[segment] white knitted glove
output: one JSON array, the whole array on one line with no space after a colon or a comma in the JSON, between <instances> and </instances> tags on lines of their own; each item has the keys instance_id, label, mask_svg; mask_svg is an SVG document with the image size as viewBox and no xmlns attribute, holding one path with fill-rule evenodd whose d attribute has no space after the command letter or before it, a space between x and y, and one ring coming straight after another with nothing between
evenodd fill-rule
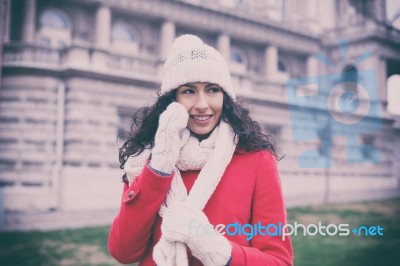
<instances>
[{"instance_id":1,"label":"white knitted glove","mask_svg":"<svg viewBox=\"0 0 400 266\"><path fill-rule=\"evenodd\" d=\"M186 243L192 253L192 255L199 259L205 266L221 266L226 265L231 255L232 247L228 240L223 236L216 232L215 232L206 215L201 211L195 209L183 203L179 203L168 207L163 217L163 221L161 227L163 237L169 241L180 241Z\"/></svg>"},{"instance_id":2,"label":"white knitted glove","mask_svg":"<svg viewBox=\"0 0 400 266\"><path fill-rule=\"evenodd\" d=\"M190 131L186 128L188 123L189 115L185 107L177 102L172 102L160 116L158 129L155 135L155 143L152 152L152 156L150 164L151 167L163 173L172 173L173 169L179 158L180 150L188 140L190 136Z\"/></svg>"}]
</instances>

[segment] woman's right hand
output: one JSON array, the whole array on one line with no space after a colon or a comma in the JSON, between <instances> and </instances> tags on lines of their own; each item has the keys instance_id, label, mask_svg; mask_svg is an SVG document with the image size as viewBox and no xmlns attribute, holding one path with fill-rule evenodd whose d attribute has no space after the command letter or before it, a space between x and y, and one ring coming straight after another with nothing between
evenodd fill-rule
<instances>
[{"instance_id":1,"label":"woman's right hand","mask_svg":"<svg viewBox=\"0 0 400 266\"><path fill-rule=\"evenodd\" d=\"M158 128L155 136L154 145L151 158L150 166L159 171L167 174L172 173L173 169L179 158L181 148L185 145L189 138L190 134L189 130L186 128L188 123L189 115L185 107L177 102L172 102L162 114L160 115Z\"/></svg>"}]
</instances>

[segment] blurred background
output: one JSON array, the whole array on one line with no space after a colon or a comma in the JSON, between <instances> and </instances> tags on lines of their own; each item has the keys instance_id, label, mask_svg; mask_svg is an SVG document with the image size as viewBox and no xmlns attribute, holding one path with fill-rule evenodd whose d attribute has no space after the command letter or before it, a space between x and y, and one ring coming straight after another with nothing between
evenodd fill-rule
<instances>
[{"instance_id":1,"label":"blurred background","mask_svg":"<svg viewBox=\"0 0 400 266\"><path fill-rule=\"evenodd\" d=\"M400 192L400 37L400 2L393 0L218 0L148 0L0 0L0 66L0 231L61 229L105 225L110 224L118 209L122 187L118 158L118 148L129 136L133 113L139 108L155 101L162 77L161 68L174 38L185 33L195 34L220 51L229 63L237 94L250 109L252 117L259 122L265 132L274 138L280 154L286 156L279 163L286 204L291 207L398 197ZM329 103L351 92L354 110L346 113ZM317 85L321 77L330 77L324 98L312 97L304 104L304 97L322 94ZM366 94L363 85L376 90L374 96ZM289 86L293 80L303 86ZM338 128L337 123L347 124ZM289 98L295 89L295 97Z\"/></svg>"}]
</instances>

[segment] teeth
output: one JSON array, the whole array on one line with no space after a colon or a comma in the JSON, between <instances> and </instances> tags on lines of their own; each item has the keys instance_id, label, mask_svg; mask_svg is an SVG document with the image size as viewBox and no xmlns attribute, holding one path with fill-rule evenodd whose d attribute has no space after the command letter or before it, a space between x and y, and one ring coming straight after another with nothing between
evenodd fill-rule
<instances>
[{"instance_id":1,"label":"teeth","mask_svg":"<svg viewBox=\"0 0 400 266\"><path fill-rule=\"evenodd\" d=\"M194 116L193 115L194 119L201 121L205 121L206 120L211 116Z\"/></svg>"}]
</instances>

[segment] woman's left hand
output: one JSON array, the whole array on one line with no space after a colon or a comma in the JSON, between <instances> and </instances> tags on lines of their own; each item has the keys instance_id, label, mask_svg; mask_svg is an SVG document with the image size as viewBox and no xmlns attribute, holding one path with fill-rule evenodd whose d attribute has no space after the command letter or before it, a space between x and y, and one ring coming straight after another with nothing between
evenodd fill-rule
<instances>
[{"instance_id":1,"label":"woman's left hand","mask_svg":"<svg viewBox=\"0 0 400 266\"><path fill-rule=\"evenodd\" d=\"M188 123L189 115L184 106L176 102L172 102L160 116L158 128L155 135L154 142L154 146L152 152L152 158L150 164L153 169L169 174L173 171L175 165L179 158L180 151L183 145L188 141L190 134L189 130L186 128Z\"/></svg>"}]
</instances>

